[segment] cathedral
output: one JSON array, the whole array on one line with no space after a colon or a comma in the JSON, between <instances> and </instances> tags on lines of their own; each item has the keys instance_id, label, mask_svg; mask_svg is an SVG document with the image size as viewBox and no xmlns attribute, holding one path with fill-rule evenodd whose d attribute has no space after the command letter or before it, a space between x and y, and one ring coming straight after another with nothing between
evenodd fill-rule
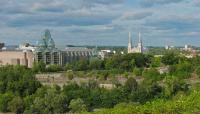
<instances>
[{"instance_id":1,"label":"cathedral","mask_svg":"<svg viewBox=\"0 0 200 114\"><path fill-rule=\"evenodd\" d=\"M129 36L128 49L128 53L143 53L143 46L141 38L141 35L139 31L139 41L137 45L138 46L132 47L132 43L131 34L129 31Z\"/></svg>"}]
</instances>

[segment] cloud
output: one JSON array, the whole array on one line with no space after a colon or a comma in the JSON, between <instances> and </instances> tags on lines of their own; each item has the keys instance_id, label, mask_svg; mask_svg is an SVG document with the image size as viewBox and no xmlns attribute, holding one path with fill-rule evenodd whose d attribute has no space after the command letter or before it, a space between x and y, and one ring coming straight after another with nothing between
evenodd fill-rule
<instances>
[{"instance_id":1,"label":"cloud","mask_svg":"<svg viewBox=\"0 0 200 114\"><path fill-rule=\"evenodd\" d=\"M123 1L121 0L108 0L110 1L104 0L69 0L39 0L41 1L35 0L37 1L31 0L19 0L18 2L13 0L7 0L9 1L1 2L0 7L0 19L2 14L4 19L7 18L4 22L7 26L14 27L38 26L36 25L44 26L68 26L77 25L82 26L97 25L101 25L110 24L112 21L112 19L117 18L118 13L117 15L114 11L108 9L112 9L115 4L119 4Z\"/></svg>"},{"instance_id":2,"label":"cloud","mask_svg":"<svg viewBox=\"0 0 200 114\"><path fill-rule=\"evenodd\" d=\"M153 15L153 12L149 11L142 11L136 12L132 11L134 12L127 12L122 15L121 19L124 20L140 20Z\"/></svg>"},{"instance_id":3,"label":"cloud","mask_svg":"<svg viewBox=\"0 0 200 114\"><path fill-rule=\"evenodd\" d=\"M0 0L0 29L1 41L12 41L17 38L19 42L24 40L33 41L35 38L39 38L42 31L47 28L51 29L56 42L60 43L67 42L71 43L85 41L85 44L91 40L93 44L103 43L101 44L114 45L127 45L127 35L128 31L132 31L134 35L139 31L141 31L146 42L153 42L150 44L161 44L157 41L163 42L167 39L180 42L178 39L182 39L187 37L191 38L199 36L200 30L200 14L199 16L200 6L198 8L199 0Z\"/></svg>"},{"instance_id":4,"label":"cloud","mask_svg":"<svg viewBox=\"0 0 200 114\"><path fill-rule=\"evenodd\" d=\"M161 18L146 21L145 25L148 26L155 27L153 28L165 30L174 29L181 31L193 29L199 29L200 25L199 22L200 24L200 15L195 14L192 14L188 15L171 15L160 17Z\"/></svg>"},{"instance_id":5,"label":"cloud","mask_svg":"<svg viewBox=\"0 0 200 114\"><path fill-rule=\"evenodd\" d=\"M142 6L149 7L157 5L162 5L174 3L178 3L186 0L141 0L140 3Z\"/></svg>"}]
</instances>

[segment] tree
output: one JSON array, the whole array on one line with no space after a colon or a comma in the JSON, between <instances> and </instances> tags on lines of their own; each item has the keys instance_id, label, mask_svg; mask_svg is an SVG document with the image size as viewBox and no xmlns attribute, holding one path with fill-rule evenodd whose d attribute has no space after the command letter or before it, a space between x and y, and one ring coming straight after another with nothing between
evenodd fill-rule
<instances>
[{"instance_id":1,"label":"tree","mask_svg":"<svg viewBox=\"0 0 200 114\"><path fill-rule=\"evenodd\" d=\"M9 106L9 102L13 99L13 94L11 93L7 93L3 94L0 94L0 111L3 112L8 112L9 111L8 106Z\"/></svg>"},{"instance_id":2,"label":"tree","mask_svg":"<svg viewBox=\"0 0 200 114\"><path fill-rule=\"evenodd\" d=\"M151 68L152 67L160 67L161 65L161 58L159 57L156 57L152 58Z\"/></svg>"},{"instance_id":3,"label":"tree","mask_svg":"<svg viewBox=\"0 0 200 114\"><path fill-rule=\"evenodd\" d=\"M16 97L15 97L11 100L13 101L10 101L8 105L8 109L12 112L16 112L14 113L19 114L23 113L24 107L23 100L18 96Z\"/></svg>"},{"instance_id":4,"label":"tree","mask_svg":"<svg viewBox=\"0 0 200 114\"><path fill-rule=\"evenodd\" d=\"M157 70L158 69L152 68L144 70L142 74L145 78L157 81L158 80L162 79L162 77Z\"/></svg>"},{"instance_id":5,"label":"tree","mask_svg":"<svg viewBox=\"0 0 200 114\"><path fill-rule=\"evenodd\" d=\"M134 67L133 72L136 76L141 76L142 74L142 70L139 68L135 68Z\"/></svg>"},{"instance_id":6,"label":"tree","mask_svg":"<svg viewBox=\"0 0 200 114\"><path fill-rule=\"evenodd\" d=\"M131 92L132 91L136 91L138 86L138 84L136 80L134 79L136 78L131 77L129 78L128 79L125 83L125 86L124 86L127 91Z\"/></svg>"},{"instance_id":7,"label":"tree","mask_svg":"<svg viewBox=\"0 0 200 114\"><path fill-rule=\"evenodd\" d=\"M62 70L62 67L60 65L52 64L50 65L48 65L46 69L47 72L57 72Z\"/></svg>"},{"instance_id":8,"label":"tree","mask_svg":"<svg viewBox=\"0 0 200 114\"><path fill-rule=\"evenodd\" d=\"M83 100L79 98L77 99L72 99L70 102L69 108L71 109L71 112L75 113L84 112L82 111L87 111L87 109L86 105L85 105Z\"/></svg>"},{"instance_id":9,"label":"tree","mask_svg":"<svg viewBox=\"0 0 200 114\"><path fill-rule=\"evenodd\" d=\"M76 67L74 69L79 71L86 70L88 69L88 65L89 63L87 59L84 58L80 59L80 60L76 62L74 67Z\"/></svg>"},{"instance_id":10,"label":"tree","mask_svg":"<svg viewBox=\"0 0 200 114\"><path fill-rule=\"evenodd\" d=\"M42 61L38 61L40 62L35 62L33 63L33 67L32 68L33 72L45 72L46 66L44 62Z\"/></svg>"},{"instance_id":11,"label":"tree","mask_svg":"<svg viewBox=\"0 0 200 114\"><path fill-rule=\"evenodd\" d=\"M164 83L165 83L164 92L165 97L172 97L174 95L179 91L181 91L186 92L189 88L188 87L190 86L186 83L184 82L186 81L180 80L176 77L174 76L167 76L166 78L165 76Z\"/></svg>"},{"instance_id":12,"label":"tree","mask_svg":"<svg viewBox=\"0 0 200 114\"><path fill-rule=\"evenodd\" d=\"M176 54L173 52L169 52L167 53L161 58L161 62L165 64L166 65L173 65L178 63L179 62L179 58L178 58L177 54Z\"/></svg>"},{"instance_id":13,"label":"tree","mask_svg":"<svg viewBox=\"0 0 200 114\"><path fill-rule=\"evenodd\" d=\"M198 76L200 77L200 66L198 66L195 71Z\"/></svg>"},{"instance_id":14,"label":"tree","mask_svg":"<svg viewBox=\"0 0 200 114\"><path fill-rule=\"evenodd\" d=\"M67 75L68 80L72 80L74 78L74 74L72 70L70 70L66 72L66 77Z\"/></svg>"},{"instance_id":15,"label":"tree","mask_svg":"<svg viewBox=\"0 0 200 114\"><path fill-rule=\"evenodd\" d=\"M89 65L90 70L91 69L98 70L103 69L103 61L99 59L91 59Z\"/></svg>"}]
</instances>

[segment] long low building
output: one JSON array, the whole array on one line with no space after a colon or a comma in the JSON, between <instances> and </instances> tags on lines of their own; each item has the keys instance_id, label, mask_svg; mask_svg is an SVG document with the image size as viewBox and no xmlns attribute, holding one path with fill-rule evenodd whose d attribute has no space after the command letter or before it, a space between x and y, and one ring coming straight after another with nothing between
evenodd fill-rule
<instances>
[{"instance_id":1,"label":"long low building","mask_svg":"<svg viewBox=\"0 0 200 114\"><path fill-rule=\"evenodd\" d=\"M0 65L21 65L26 66L30 68L32 67L34 60L34 56L32 52L30 51L25 51L25 52L21 50L8 50L4 51L0 51Z\"/></svg>"}]
</instances>

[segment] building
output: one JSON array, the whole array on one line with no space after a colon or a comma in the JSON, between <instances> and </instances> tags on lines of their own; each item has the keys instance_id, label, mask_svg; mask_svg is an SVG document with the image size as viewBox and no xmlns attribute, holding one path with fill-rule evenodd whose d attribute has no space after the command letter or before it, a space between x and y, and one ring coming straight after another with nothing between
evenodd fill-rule
<instances>
[{"instance_id":1,"label":"building","mask_svg":"<svg viewBox=\"0 0 200 114\"><path fill-rule=\"evenodd\" d=\"M63 56L62 52L55 47L55 43L51 36L51 35L49 30L45 30L44 34L43 34L41 39L38 41L37 41L35 50L33 51L35 60L36 62L43 61L46 65L53 64L63 65L64 64L62 58L63 60Z\"/></svg>"},{"instance_id":2,"label":"building","mask_svg":"<svg viewBox=\"0 0 200 114\"><path fill-rule=\"evenodd\" d=\"M128 49L128 53L143 53L143 46L141 38L141 35L139 31L139 41L137 45L138 46L132 47L132 43L131 34L129 31L129 36Z\"/></svg>"},{"instance_id":3,"label":"building","mask_svg":"<svg viewBox=\"0 0 200 114\"><path fill-rule=\"evenodd\" d=\"M175 46L171 45L166 45L165 48L167 50L171 50L176 49Z\"/></svg>"},{"instance_id":4,"label":"building","mask_svg":"<svg viewBox=\"0 0 200 114\"><path fill-rule=\"evenodd\" d=\"M190 52L194 51L193 47L190 45L185 45L184 48L180 49L183 51L187 51Z\"/></svg>"},{"instance_id":5,"label":"building","mask_svg":"<svg viewBox=\"0 0 200 114\"><path fill-rule=\"evenodd\" d=\"M18 49L20 50L31 51L35 51L36 46L35 48L34 46L29 44L30 43L25 43L20 45L19 45Z\"/></svg>"},{"instance_id":6,"label":"building","mask_svg":"<svg viewBox=\"0 0 200 114\"><path fill-rule=\"evenodd\" d=\"M102 59L102 60L106 58L111 56L116 53L115 51L107 50L102 50L98 52L98 57Z\"/></svg>"},{"instance_id":7,"label":"building","mask_svg":"<svg viewBox=\"0 0 200 114\"><path fill-rule=\"evenodd\" d=\"M55 64L63 66L68 63L79 60L82 58L89 59L97 56L97 52L95 49L91 49L84 47L77 47L73 46L71 47L67 47L63 50L56 48L55 43L51 35L49 30L45 30L45 31L40 40L38 41L37 42L35 46L33 46L27 43L17 46L4 46L0 51L0 65L8 65L6 64L13 65L22 65L31 68L34 62L36 62L43 61L46 65Z\"/></svg>"},{"instance_id":8,"label":"building","mask_svg":"<svg viewBox=\"0 0 200 114\"><path fill-rule=\"evenodd\" d=\"M92 49L89 49L85 47L81 47L71 46L66 47L64 50L60 50L56 48L55 43L51 35L49 30L45 30L45 31L44 35L43 35L41 40L37 41L36 47L34 51L33 52L35 57L35 61L37 62L42 61L46 64L48 65L51 64L57 64L62 66L68 63L79 60L82 58L89 59L92 57L94 57L96 55L96 51Z\"/></svg>"},{"instance_id":9,"label":"building","mask_svg":"<svg viewBox=\"0 0 200 114\"><path fill-rule=\"evenodd\" d=\"M0 43L0 48L1 50L4 46L4 43Z\"/></svg>"},{"instance_id":10,"label":"building","mask_svg":"<svg viewBox=\"0 0 200 114\"><path fill-rule=\"evenodd\" d=\"M62 52L63 54L63 60L65 64L68 63L82 59L86 59L90 60L89 59L96 56L96 51L95 49L91 49L84 47L71 46L67 46Z\"/></svg>"},{"instance_id":11,"label":"building","mask_svg":"<svg viewBox=\"0 0 200 114\"><path fill-rule=\"evenodd\" d=\"M0 53L0 65L22 65L27 67L30 68L32 67L34 60L34 56L32 52L30 51L14 50L1 50Z\"/></svg>"}]
</instances>

